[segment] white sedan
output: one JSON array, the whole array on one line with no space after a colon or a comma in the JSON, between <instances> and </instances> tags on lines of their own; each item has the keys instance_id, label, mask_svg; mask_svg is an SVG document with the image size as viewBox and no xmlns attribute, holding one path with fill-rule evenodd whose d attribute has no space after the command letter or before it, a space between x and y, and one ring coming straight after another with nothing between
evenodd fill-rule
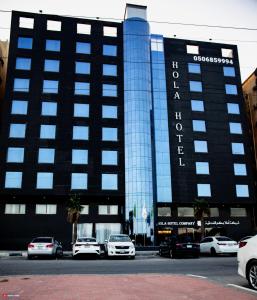
<instances>
[{"instance_id":1,"label":"white sedan","mask_svg":"<svg viewBox=\"0 0 257 300\"><path fill-rule=\"evenodd\" d=\"M96 239L91 237L81 237L77 239L75 244L73 246L73 258L75 258L79 256L80 255L93 254L99 256L100 256L101 252L100 246Z\"/></svg>"},{"instance_id":2,"label":"white sedan","mask_svg":"<svg viewBox=\"0 0 257 300\"><path fill-rule=\"evenodd\" d=\"M227 237L223 236L211 236L204 238L200 243L200 252L202 253L206 253L210 254L214 256L218 254L228 254L235 255L237 252L239 247L237 242Z\"/></svg>"},{"instance_id":3,"label":"white sedan","mask_svg":"<svg viewBox=\"0 0 257 300\"><path fill-rule=\"evenodd\" d=\"M114 234L109 236L109 239L105 241L106 245L105 244L106 249L106 253L108 257L115 256L125 256L130 258L133 259L135 258L135 247L129 236L124 234Z\"/></svg>"},{"instance_id":4,"label":"white sedan","mask_svg":"<svg viewBox=\"0 0 257 300\"><path fill-rule=\"evenodd\" d=\"M238 274L242 276L247 279L251 288L257 290L257 235L255 235L255 236L248 239L244 239L244 240L240 242L237 256L238 264Z\"/></svg>"}]
</instances>

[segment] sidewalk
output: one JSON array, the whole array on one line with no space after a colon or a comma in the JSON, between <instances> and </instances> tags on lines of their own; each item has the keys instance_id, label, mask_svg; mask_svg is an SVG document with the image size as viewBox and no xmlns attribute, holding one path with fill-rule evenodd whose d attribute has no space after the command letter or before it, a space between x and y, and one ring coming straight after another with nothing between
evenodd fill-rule
<instances>
[{"instance_id":1,"label":"sidewalk","mask_svg":"<svg viewBox=\"0 0 257 300\"><path fill-rule=\"evenodd\" d=\"M6 250L4 251L0 251L0 258L3 257L27 257L27 251L18 251ZM136 251L136 256L144 256L155 257L158 253L158 251ZM72 255L72 251L64 251L64 256L67 257L71 257Z\"/></svg>"},{"instance_id":2,"label":"sidewalk","mask_svg":"<svg viewBox=\"0 0 257 300\"><path fill-rule=\"evenodd\" d=\"M233 300L237 299L244 300L256 300L256 295L247 292L243 292L234 288L227 287L202 279L179 275L151 275L153 274L146 275L140 274L138 275L68 275L46 276L26 276L0 277L0 299L9 299L28 300L32 299L45 300L82 300L86 299L95 300L102 300L106 299L119 300L194 300L215 300L219 299Z\"/></svg>"}]
</instances>

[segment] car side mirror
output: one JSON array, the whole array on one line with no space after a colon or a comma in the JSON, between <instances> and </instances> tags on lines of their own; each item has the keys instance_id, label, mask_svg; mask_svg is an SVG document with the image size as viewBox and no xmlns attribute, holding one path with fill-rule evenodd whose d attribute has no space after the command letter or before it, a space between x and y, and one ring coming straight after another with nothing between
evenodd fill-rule
<instances>
[{"instance_id":1,"label":"car side mirror","mask_svg":"<svg viewBox=\"0 0 257 300\"><path fill-rule=\"evenodd\" d=\"M135 240L132 240L132 243L135 243Z\"/></svg>"},{"instance_id":2,"label":"car side mirror","mask_svg":"<svg viewBox=\"0 0 257 300\"><path fill-rule=\"evenodd\" d=\"M109 240L105 240L105 243L109 242L107 241Z\"/></svg>"}]
</instances>

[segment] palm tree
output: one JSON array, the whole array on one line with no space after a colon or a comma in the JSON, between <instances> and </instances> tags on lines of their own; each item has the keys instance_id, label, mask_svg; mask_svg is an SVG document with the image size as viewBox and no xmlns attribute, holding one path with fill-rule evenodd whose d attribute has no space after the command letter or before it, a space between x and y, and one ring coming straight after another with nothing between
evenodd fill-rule
<instances>
[{"instance_id":1,"label":"palm tree","mask_svg":"<svg viewBox=\"0 0 257 300\"><path fill-rule=\"evenodd\" d=\"M82 212L83 207L80 202L80 196L75 194L71 195L67 202L67 210L68 212L67 217L67 221L73 225L72 228L72 243L74 244L77 238L77 225L80 214L81 210Z\"/></svg>"},{"instance_id":2,"label":"palm tree","mask_svg":"<svg viewBox=\"0 0 257 300\"><path fill-rule=\"evenodd\" d=\"M205 215L210 216L210 210L208 202L206 199L195 199L193 203L194 212L194 216L196 219L201 221L201 239L203 239L205 235L205 226L204 221Z\"/></svg>"}]
</instances>

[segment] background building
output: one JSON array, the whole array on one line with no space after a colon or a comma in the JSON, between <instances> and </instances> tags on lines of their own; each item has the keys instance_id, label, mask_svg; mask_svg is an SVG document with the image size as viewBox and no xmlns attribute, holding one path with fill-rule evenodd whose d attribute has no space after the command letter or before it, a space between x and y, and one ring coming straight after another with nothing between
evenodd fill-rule
<instances>
[{"instance_id":1,"label":"background building","mask_svg":"<svg viewBox=\"0 0 257 300\"><path fill-rule=\"evenodd\" d=\"M253 226L254 191L247 122L244 111L237 51L237 46L166 38L160 35L151 35L149 25L146 19L146 7L128 4L124 23L105 22L49 15L13 12L11 31L6 93L1 121L1 146L3 150L0 155L0 191L2 200L0 204L0 225L6 229L0 233L1 248L24 248L33 236L54 235L68 247L71 237L71 226L66 220L67 213L65 203L70 193L80 194L84 209L80 218L79 235L94 235L102 243L111 232L126 232L134 236L138 244L158 243L166 236L175 231L179 234L190 234L197 239L197 223L193 215L192 203L195 198L203 197L207 199L211 208L211 217L205 221L209 233L221 232L237 238L249 233Z\"/></svg>"}]
</instances>

